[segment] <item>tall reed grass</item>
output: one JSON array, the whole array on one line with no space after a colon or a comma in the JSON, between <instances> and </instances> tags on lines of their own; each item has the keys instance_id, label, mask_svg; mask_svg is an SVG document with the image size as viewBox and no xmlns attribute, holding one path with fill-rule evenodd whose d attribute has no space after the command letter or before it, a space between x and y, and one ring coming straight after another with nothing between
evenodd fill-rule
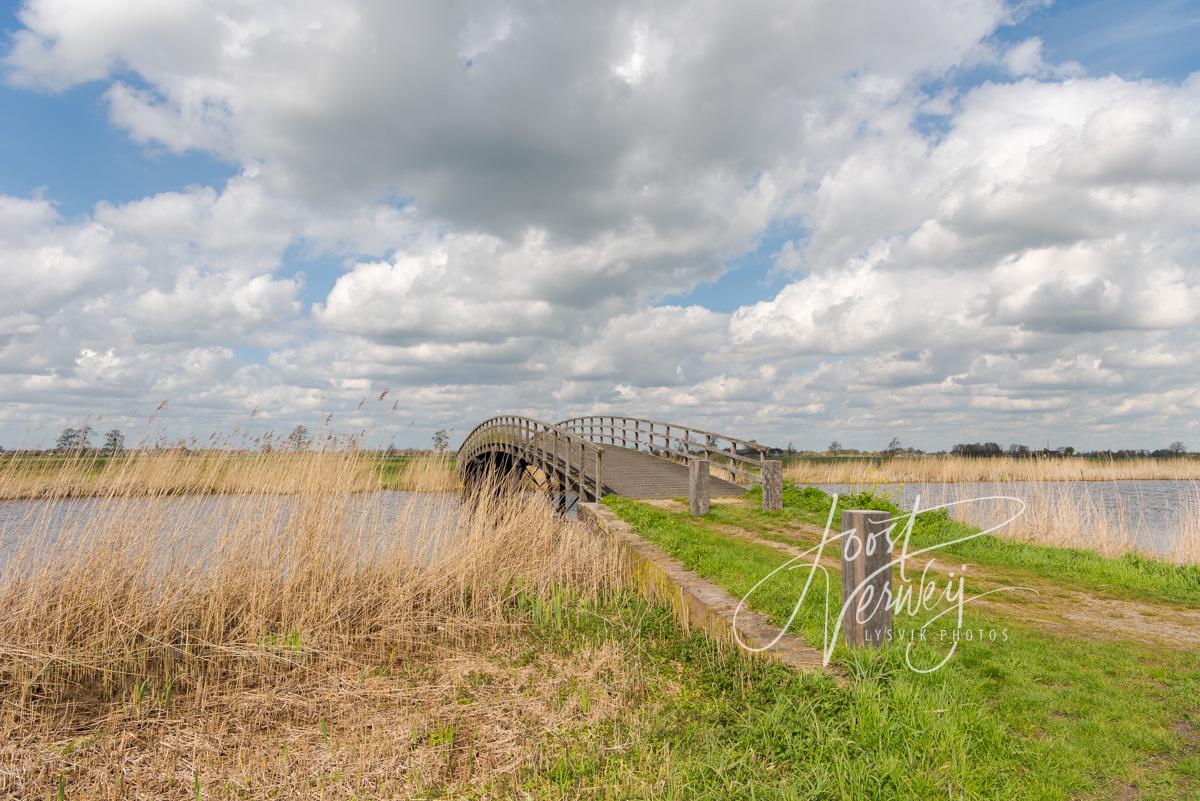
<instances>
[{"instance_id":1,"label":"tall reed grass","mask_svg":"<svg viewBox=\"0 0 1200 801\"><path fill-rule=\"evenodd\" d=\"M287 738L258 742L253 735L299 719L314 737L318 722L345 731L345 716L395 725L394 710L432 693L458 665L511 643L527 622L521 610L599 594L612 585L618 573L609 547L538 499L483 493L461 508L456 495L435 496L400 507L385 494L362 492L379 485L359 454L350 451L257 456L232 454L200 459L169 454L111 462L101 470L103 492L83 501L72 497L77 474L63 470L29 513L0 521L0 797L45 797L70 786L69 797L200 797L200 788L224 781L221 748L257 753L269 768L249 766L244 774L286 788L304 780L313 765L286 766ZM460 715L451 696L448 713L434 705L406 721L416 740L359 722L357 729L403 785L414 765L399 758L437 744L417 730L442 714ZM480 743L472 767L432 775L452 779L515 770L522 757L500 747L513 739L498 735L495 744ZM368 679L382 671L424 675L416 685L370 689ZM414 481L436 484L445 465L414 467ZM574 667L592 671L600 654ZM351 797L349 790L333 788L326 797Z\"/></svg>"},{"instance_id":2,"label":"tall reed grass","mask_svg":"<svg viewBox=\"0 0 1200 801\"><path fill-rule=\"evenodd\" d=\"M1041 545L1092 550L1108 557L1134 553L1184 564L1200 564L1200 482L1181 481L1169 489L1170 496L1149 497L1149 491L1132 484L1100 489L1090 482L1044 481L1040 482L994 482L910 483L849 483L851 491L865 491L894 500L901 508L910 508L914 497L919 493L921 509L951 503L950 513L955 518L984 529L999 527L994 533L998 536ZM1024 506L1006 498L1023 500Z\"/></svg>"},{"instance_id":3,"label":"tall reed grass","mask_svg":"<svg viewBox=\"0 0 1200 801\"><path fill-rule=\"evenodd\" d=\"M314 470L335 470L341 477L339 491L362 492L383 488L410 491L432 492L451 491L460 488L451 455L430 453L392 457L358 450L351 445L310 452L267 452L218 449L195 451L180 449L141 450L110 456L88 453L62 456L18 453L0 458L0 500L38 498L155 496L213 494L300 494L311 491L309 476Z\"/></svg>"},{"instance_id":4,"label":"tall reed grass","mask_svg":"<svg viewBox=\"0 0 1200 801\"><path fill-rule=\"evenodd\" d=\"M817 484L855 484L909 482L1081 481L1153 479L1200 480L1200 459L1184 458L1160 459L1156 458L1106 459L1076 458L975 458L955 456L926 456L920 457L822 459L818 460L799 459L786 464L784 477L796 483Z\"/></svg>"},{"instance_id":5,"label":"tall reed grass","mask_svg":"<svg viewBox=\"0 0 1200 801\"><path fill-rule=\"evenodd\" d=\"M1037 482L1024 485L1015 493L999 482L986 491L991 495L1018 495L1025 503L1024 513L998 533L1024 541L1061 547L1084 548L1109 556L1135 553L1185 564L1200 564L1200 484L1186 481L1179 486L1176 506L1165 517L1151 516L1147 511L1149 504L1134 487L1100 495L1078 482ZM963 503L951 510L956 516L982 528L999 525L1015 511L1013 502L994 501ZM985 494L978 488L972 489L956 484L947 486L940 496L948 501L967 501Z\"/></svg>"}]
</instances>

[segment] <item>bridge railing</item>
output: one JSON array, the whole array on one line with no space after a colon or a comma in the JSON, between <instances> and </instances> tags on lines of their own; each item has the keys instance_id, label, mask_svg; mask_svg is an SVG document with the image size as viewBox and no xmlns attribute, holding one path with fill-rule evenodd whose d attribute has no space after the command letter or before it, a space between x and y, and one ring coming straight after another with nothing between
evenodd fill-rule
<instances>
[{"instance_id":1,"label":"bridge railing","mask_svg":"<svg viewBox=\"0 0 1200 801\"><path fill-rule=\"evenodd\" d=\"M655 455L687 461L693 458L706 458L719 470L725 471L735 483L764 483L764 476L776 463L767 461L768 447L754 442L681 424L645 418L611 415L589 415L560 421L557 426L591 442L644 451Z\"/></svg>"},{"instance_id":2,"label":"bridge railing","mask_svg":"<svg viewBox=\"0 0 1200 801\"><path fill-rule=\"evenodd\" d=\"M513 457L514 463L537 468L545 477L558 479L562 491L574 491L582 499L596 500L603 496L603 446L557 425L529 417L512 415L501 415L484 420L468 434L458 452L457 463L464 477L481 456L500 453Z\"/></svg>"}]
</instances>

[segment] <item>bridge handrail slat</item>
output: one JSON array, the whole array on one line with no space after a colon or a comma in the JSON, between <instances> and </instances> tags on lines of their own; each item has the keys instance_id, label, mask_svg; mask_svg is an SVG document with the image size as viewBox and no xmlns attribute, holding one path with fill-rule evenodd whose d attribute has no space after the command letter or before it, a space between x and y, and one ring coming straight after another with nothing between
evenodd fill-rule
<instances>
[{"instance_id":1,"label":"bridge handrail slat","mask_svg":"<svg viewBox=\"0 0 1200 801\"><path fill-rule=\"evenodd\" d=\"M548 474L551 466L560 471L566 484L574 483L582 492L592 490L596 498L602 494L601 469L603 448L584 437L537 418L514 415L499 415L484 420L468 433L458 451L457 465L465 476L474 457L484 450L495 450L498 445L519 457L531 455L534 461ZM572 463L572 451L578 449L581 464ZM549 446L538 442L553 436L554 444ZM566 442L565 454L559 455L559 442ZM590 467L585 453L592 453Z\"/></svg>"},{"instance_id":2,"label":"bridge handrail slat","mask_svg":"<svg viewBox=\"0 0 1200 801\"><path fill-rule=\"evenodd\" d=\"M695 455L691 450L671 447L671 439L676 440L682 446L693 446L729 462L721 466L735 475L754 481L760 480L761 476L735 466L735 462L761 469L761 462L771 448L758 443L727 435L695 428L687 425L652 419L617 415L586 415L561 421L556 425L571 430L588 431L582 436L603 438L607 435L611 441L615 441L619 430L623 442L633 439L636 445L640 445L640 435L645 434L648 440L647 444L650 449L658 449L653 443L655 437L663 439L662 450L684 458L689 458ZM758 452L758 459L743 456L735 451L738 446ZM709 444L719 440L730 443L732 449L719 448ZM704 442L690 438L692 434L704 437ZM654 431L655 426L664 427L664 432ZM649 425L649 429L639 428L642 423ZM670 436L675 432L680 432L683 436Z\"/></svg>"}]
</instances>

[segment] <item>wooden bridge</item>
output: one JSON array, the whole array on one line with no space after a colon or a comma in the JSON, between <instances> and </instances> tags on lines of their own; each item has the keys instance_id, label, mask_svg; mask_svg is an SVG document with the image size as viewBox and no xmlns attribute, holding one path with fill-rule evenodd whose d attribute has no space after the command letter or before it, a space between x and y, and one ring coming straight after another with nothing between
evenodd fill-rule
<instances>
[{"instance_id":1,"label":"wooden bridge","mask_svg":"<svg viewBox=\"0 0 1200 801\"><path fill-rule=\"evenodd\" d=\"M698 484L706 497L740 495L755 483L763 485L764 508L778 508L781 482L781 463L766 459L768 448L757 443L680 424L642 418L610 415L578 417L552 424L525 416L505 415L487 419L468 434L458 452L457 464L467 487L477 486L486 476L513 487L528 481L550 493L565 507L574 500L595 501L608 494L645 499L696 497Z\"/></svg>"}]
</instances>

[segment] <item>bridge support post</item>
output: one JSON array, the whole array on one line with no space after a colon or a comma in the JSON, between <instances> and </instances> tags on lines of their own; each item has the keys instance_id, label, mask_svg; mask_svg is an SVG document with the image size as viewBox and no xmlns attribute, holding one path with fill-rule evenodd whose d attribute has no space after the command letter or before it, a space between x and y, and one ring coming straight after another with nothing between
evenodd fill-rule
<instances>
[{"instance_id":1,"label":"bridge support post","mask_svg":"<svg viewBox=\"0 0 1200 801\"><path fill-rule=\"evenodd\" d=\"M604 448L597 448L596 453L595 493L594 496L597 502L601 500L603 496L602 481L602 467Z\"/></svg>"},{"instance_id":2,"label":"bridge support post","mask_svg":"<svg viewBox=\"0 0 1200 801\"><path fill-rule=\"evenodd\" d=\"M690 513L694 515L705 515L709 510L710 502L709 479L709 460L705 459L691 458L689 462L689 501Z\"/></svg>"},{"instance_id":3,"label":"bridge support post","mask_svg":"<svg viewBox=\"0 0 1200 801\"><path fill-rule=\"evenodd\" d=\"M889 534L890 513L884 511L864 510L843 510L842 515L842 572L843 636L847 645L858 647L880 647L888 642L892 626L891 602L892 598L892 580L890 564L892 558Z\"/></svg>"},{"instance_id":4,"label":"bridge support post","mask_svg":"<svg viewBox=\"0 0 1200 801\"><path fill-rule=\"evenodd\" d=\"M585 479L586 472L585 467L586 458L585 445L581 440L578 447L578 462L577 485L577 496L580 503L583 503L586 496Z\"/></svg>"},{"instance_id":5,"label":"bridge support post","mask_svg":"<svg viewBox=\"0 0 1200 801\"><path fill-rule=\"evenodd\" d=\"M762 511L773 511L782 509L782 462L775 460L761 460L762 486L763 491L762 498Z\"/></svg>"}]
</instances>

